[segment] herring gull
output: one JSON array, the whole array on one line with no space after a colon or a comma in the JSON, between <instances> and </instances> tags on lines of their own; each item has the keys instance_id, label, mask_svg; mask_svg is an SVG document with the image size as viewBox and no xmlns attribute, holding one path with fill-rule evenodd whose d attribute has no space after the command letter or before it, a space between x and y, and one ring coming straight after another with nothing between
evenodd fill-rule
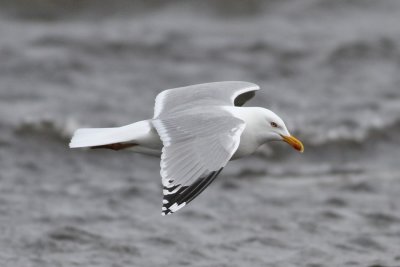
<instances>
[{"instance_id":1,"label":"herring gull","mask_svg":"<svg viewBox=\"0 0 400 267\"><path fill-rule=\"evenodd\" d=\"M76 130L69 145L73 148L87 147L94 148L106 148L116 150L127 149L134 152L161 156L161 173L163 189L162 215L172 214L186 205L199 195L219 174L230 160L240 158L254 153L260 145L272 141L284 141L300 152L304 150L303 144L289 133L282 119L273 112L267 109L259 107L242 107L244 103L253 97L260 86L252 83L239 81L226 81L194 85L166 90L160 93L156 98L153 118L133 123L125 126L112 128L85 128Z\"/></svg>"}]
</instances>

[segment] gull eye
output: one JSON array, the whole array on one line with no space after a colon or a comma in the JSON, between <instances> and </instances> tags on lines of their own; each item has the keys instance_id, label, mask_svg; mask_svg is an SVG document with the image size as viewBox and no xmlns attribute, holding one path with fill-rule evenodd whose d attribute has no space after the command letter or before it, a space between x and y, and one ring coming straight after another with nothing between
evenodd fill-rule
<instances>
[{"instance_id":1,"label":"gull eye","mask_svg":"<svg viewBox=\"0 0 400 267\"><path fill-rule=\"evenodd\" d=\"M273 122L271 122L271 126L275 128L279 127L278 126L277 123Z\"/></svg>"}]
</instances>

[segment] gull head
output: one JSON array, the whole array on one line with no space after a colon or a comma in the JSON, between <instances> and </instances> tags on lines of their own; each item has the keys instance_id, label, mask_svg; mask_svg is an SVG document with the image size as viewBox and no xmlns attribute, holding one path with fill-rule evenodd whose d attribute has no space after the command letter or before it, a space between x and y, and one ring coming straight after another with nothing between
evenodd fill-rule
<instances>
[{"instance_id":1,"label":"gull head","mask_svg":"<svg viewBox=\"0 0 400 267\"><path fill-rule=\"evenodd\" d=\"M267 109L263 108L258 111L263 115L258 118L258 124L263 128L261 129L265 141L283 141L287 143L293 147L293 148L302 153L304 150L304 146L300 140L290 134L283 120L277 115L273 112Z\"/></svg>"}]
</instances>

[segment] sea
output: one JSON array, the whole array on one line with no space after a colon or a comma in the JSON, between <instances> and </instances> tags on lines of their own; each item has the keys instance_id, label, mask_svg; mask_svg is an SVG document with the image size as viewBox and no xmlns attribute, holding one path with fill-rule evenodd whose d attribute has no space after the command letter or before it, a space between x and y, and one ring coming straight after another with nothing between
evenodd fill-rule
<instances>
[{"instance_id":1,"label":"sea","mask_svg":"<svg viewBox=\"0 0 400 267\"><path fill-rule=\"evenodd\" d=\"M396 0L153 0L149 1L129 0L0 0L0 267L153 267L170 266L225 267L264 266L273 267L400 267L400 1ZM261 89L247 105L269 108L281 116L292 133L305 143L305 152L301 154L281 142L265 145L253 156L230 162L215 182L185 208L170 216L161 216L162 192L158 158L121 151L69 149L68 144L75 129L82 127L112 127L152 118L155 95L166 89L200 83L228 80L248 81L260 85Z\"/></svg>"}]
</instances>

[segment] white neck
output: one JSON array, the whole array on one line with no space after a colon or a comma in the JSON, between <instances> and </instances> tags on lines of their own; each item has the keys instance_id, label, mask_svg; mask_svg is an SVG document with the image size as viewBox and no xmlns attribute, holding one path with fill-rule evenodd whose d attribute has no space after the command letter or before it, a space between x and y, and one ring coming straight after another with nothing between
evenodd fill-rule
<instances>
[{"instance_id":1,"label":"white neck","mask_svg":"<svg viewBox=\"0 0 400 267\"><path fill-rule=\"evenodd\" d=\"M230 113L235 117L242 120L246 123L246 127L242 134L240 144L238 151L240 155L241 149L244 155L253 153L258 147L267 142L271 141L267 135L264 126L267 122L263 116L262 108L256 107L236 107L228 106L223 108Z\"/></svg>"}]
</instances>

